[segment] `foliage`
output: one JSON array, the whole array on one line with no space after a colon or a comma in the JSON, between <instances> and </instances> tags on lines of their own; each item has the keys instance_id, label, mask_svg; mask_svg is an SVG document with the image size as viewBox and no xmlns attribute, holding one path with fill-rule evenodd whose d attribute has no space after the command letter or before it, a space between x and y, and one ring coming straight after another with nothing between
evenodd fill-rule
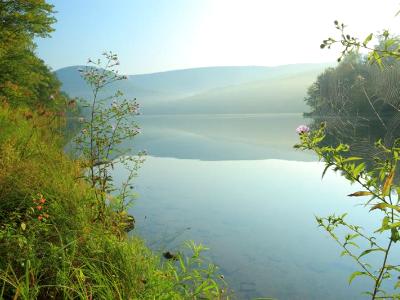
<instances>
[{"instance_id":1,"label":"foliage","mask_svg":"<svg viewBox=\"0 0 400 300\"><path fill-rule=\"evenodd\" d=\"M60 107L66 100L59 91L60 83L47 67L42 60L37 57L34 52L35 48L33 41L34 37L47 37L53 29L51 26L55 21L53 15L53 6L47 3L43 0L0 0L0 7L0 102L6 101L15 106L27 105L28 106L39 105L49 107Z\"/></svg>"},{"instance_id":2,"label":"foliage","mask_svg":"<svg viewBox=\"0 0 400 300\"><path fill-rule=\"evenodd\" d=\"M380 67L358 53L351 53L344 56L337 67L328 69L318 77L314 84L308 90L308 96L304 99L312 110L304 115L313 118L314 122L311 127L317 129L321 122L326 122L326 137L323 142L327 145L338 143L345 143L351 145L351 155L363 157L369 166L372 161L372 157L381 155L381 151L372 145L376 140L381 139L384 145L391 146L400 133L400 62L386 58L384 67Z\"/></svg>"},{"instance_id":3,"label":"foliage","mask_svg":"<svg viewBox=\"0 0 400 300\"><path fill-rule=\"evenodd\" d=\"M339 32L339 39L330 37L322 42L320 46L322 49L326 48L330 49L334 45L339 43L342 47L341 54L337 61L339 62L348 55L357 52L361 49L365 49L369 51L367 57L370 62L378 64L382 68L385 62L390 62L400 59L400 45L398 37L390 34L389 30L383 30L382 34L375 35L371 33L362 40L349 34L345 30L346 26L335 19L334 23L335 27ZM378 46L370 46L372 40L378 40Z\"/></svg>"},{"instance_id":4,"label":"foliage","mask_svg":"<svg viewBox=\"0 0 400 300\"><path fill-rule=\"evenodd\" d=\"M229 295L221 288L225 283L216 275L217 269L199 256L204 247L190 243L188 256L180 255L178 261L163 260L149 250L139 238L127 236L126 229L128 219L125 200L129 195L129 183L142 159L133 157L133 164L128 160L119 159L133 168L117 202L105 202L113 190L108 171L120 154L113 148L126 138L137 134L137 125L128 125L127 114L135 114L137 107L134 103L123 99L111 107L104 107L99 99L95 98L90 119L79 124L66 120L66 116L76 119L80 112L76 102L60 92L60 83L41 60L34 53L33 37L47 37L50 33L54 22L53 7L44 0L0 0L0 138L0 299L201 299L228 299ZM82 159L69 159L64 152L66 127L73 130L81 129L90 133L91 139L81 138ZM96 93L107 83L121 78L106 68L96 73L96 69L87 69L86 77ZM117 61L113 54L106 54L110 66ZM116 99L123 95L119 92Z\"/></svg>"},{"instance_id":5,"label":"foliage","mask_svg":"<svg viewBox=\"0 0 400 300\"><path fill-rule=\"evenodd\" d=\"M127 77L119 75L115 67L119 65L118 59L115 54L105 52L104 56L106 61L103 67L100 59L95 61L89 60L92 65L81 71L82 75L92 89L93 97L86 107L89 107L88 120L82 119L82 128L80 133L75 139L81 158L86 164L89 170L88 180L96 195L99 218L103 215L106 208L107 199L111 199L111 193L113 193L111 204L120 212L124 211L132 198L131 187L131 182L143 161L144 152L140 152L136 155L128 155L118 146L126 140L134 138L140 131L139 127L134 121L133 116L138 115L138 104L133 100L124 99L122 92L118 90L114 95L103 97L101 92L104 87L117 81L123 80ZM119 190L114 185L111 170L116 165L124 165L128 170L128 177Z\"/></svg>"},{"instance_id":6,"label":"foliage","mask_svg":"<svg viewBox=\"0 0 400 300\"><path fill-rule=\"evenodd\" d=\"M400 147L400 139L397 139L391 147L386 147L380 140L374 145L385 154L384 159L376 158L372 169L367 171L365 162L359 157L350 157L343 155L351 150L349 146L344 144L324 146L320 144L324 138L325 125L323 123L321 128L310 133L306 132L300 134L301 143L294 146L300 149L314 151L325 164L324 175L329 168L339 172L352 183L357 182L363 189L348 195L354 197L368 196L370 198L365 203L365 207L369 207L370 211L379 210L381 214L381 227L372 233L364 233L360 226L348 224L344 219L346 215L338 216L332 215L325 218L316 217L317 221L343 249L342 255L348 255L359 264L360 270L353 273L349 279L350 284L356 276L365 276L371 279L373 283L372 289L366 293L375 298L400 298L400 293L390 294L383 290L382 284L386 279L399 277L400 268L398 264L394 264L388 261L389 254L400 239L399 231L400 227L400 185L394 182L394 174L399 161ZM366 260L371 253L381 253L381 263L378 267L369 264ZM385 235L389 242L384 245L378 244L376 235ZM342 239L335 233L340 228L344 228L350 231ZM394 289L400 287L400 280L396 281Z\"/></svg>"},{"instance_id":7,"label":"foliage","mask_svg":"<svg viewBox=\"0 0 400 300\"><path fill-rule=\"evenodd\" d=\"M95 209L97 202L94 190L82 178L84 167L80 161L73 161L66 157L62 149L63 137L59 135L59 128L65 126L64 118L56 115L54 117L25 109L14 109L6 105L0 108L0 212L0 299L47 299L51 298L76 299L183 299L204 297L214 299L230 297L218 287L225 284L215 275L216 268L208 264L196 265L202 262L199 255L203 248L192 244L188 256L179 256L179 261L165 261L151 253L139 238L128 238L123 229L123 212L114 211L111 207L106 207L102 220L97 220L97 213Z\"/></svg>"},{"instance_id":8,"label":"foliage","mask_svg":"<svg viewBox=\"0 0 400 300\"><path fill-rule=\"evenodd\" d=\"M1 33L2 38L5 38L13 33L18 34L28 35L32 37L36 36L45 37L53 30L51 26L55 21L54 17L49 16L53 13L53 5L49 4L44 0L0 0L0 21L2 25L1 29Z\"/></svg>"},{"instance_id":9,"label":"foliage","mask_svg":"<svg viewBox=\"0 0 400 300\"><path fill-rule=\"evenodd\" d=\"M400 237L400 186L398 182L398 165L400 149L399 128L400 104L399 100L400 48L399 37L391 35L386 29L379 35L370 34L362 41L346 33L345 25L335 20L335 26L341 35L339 39L329 38L321 43L321 48L330 48L336 44L340 44L342 48L338 67L326 70L309 89L306 101L313 111L307 114L315 119L313 126L314 131L300 132L300 143L295 148L314 151L325 164L323 176L330 168L341 173L350 183L357 183L362 189L349 195L351 197L368 197L364 204L370 211L379 212L381 225L373 232L366 232L360 226L350 224L344 220L347 214L316 218L318 225L326 230L336 243L343 248L342 254L351 257L358 265L360 269L351 274L349 278L349 284L357 277L362 276L369 278L372 282L372 288L365 293L376 299L400 299L400 293L396 291L400 286L400 266L393 255ZM358 53L361 48L369 51L366 58ZM379 42L376 46L369 46L372 40ZM378 265L371 257L380 259ZM316 123L323 121L318 129Z\"/></svg>"}]
</instances>

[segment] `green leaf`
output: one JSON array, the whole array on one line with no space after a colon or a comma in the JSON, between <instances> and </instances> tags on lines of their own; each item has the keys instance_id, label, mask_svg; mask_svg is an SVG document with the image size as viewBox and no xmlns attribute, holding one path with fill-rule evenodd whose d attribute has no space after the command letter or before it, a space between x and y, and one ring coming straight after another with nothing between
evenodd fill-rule
<instances>
[{"instance_id":1,"label":"green leaf","mask_svg":"<svg viewBox=\"0 0 400 300\"><path fill-rule=\"evenodd\" d=\"M400 222L396 222L391 224L388 226L391 228L399 228L400 226Z\"/></svg>"},{"instance_id":2,"label":"green leaf","mask_svg":"<svg viewBox=\"0 0 400 300\"><path fill-rule=\"evenodd\" d=\"M365 39L363 42L363 46L367 46L368 43L372 40L373 34L374 33L370 33Z\"/></svg>"},{"instance_id":3,"label":"green leaf","mask_svg":"<svg viewBox=\"0 0 400 300\"><path fill-rule=\"evenodd\" d=\"M362 163L360 164L354 169L353 174L354 177L358 177L361 172L365 169L365 165L366 164Z\"/></svg>"},{"instance_id":4,"label":"green leaf","mask_svg":"<svg viewBox=\"0 0 400 300\"><path fill-rule=\"evenodd\" d=\"M386 203L382 202L380 203L379 203L373 206L370 210L371 211L377 209L384 211L387 207L388 208L392 209L398 212L400 212L400 206L393 205Z\"/></svg>"},{"instance_id":5,"label":"green leaf","mask_svg":"<svg viewBox=\"0 0 400 300\"><path fill-rule=\"evenodd\" d=\"M372 195L374 194L368 191L360 191L353 193L348 195L348 196L352 197L367 196Z\"/></svg>"},{"instance_id":6,"label":"green leaf","mask_svg":"<svg viewBox=\"0 0 400 300\"><path fill-rule=\"evenodd\" d=\"M400 287L400 280L398 281L397 281L394 287L396 289Z\"/></svg>"},{"instance_id":7,"label":"green leaf","mask_svg":"<svg viewBox=\"0 0 400 300\"><path fill-rule=\"evenodd\" d=\"M382 221L382 223L381 228L380 228L374 232L382 232L390 229L389 226L389 217L385 216Z\"/></svg>"},{"instance_id":8,"label":"green leaf","mask_svg":"<svg viewBox=\"0 0 400 300\"><path fill-rule=\"evenodd\" d=\"M322 178L323 179L326 173L330 166L332 166L332 164L327 164L323 171L321 179Z\"/></svg>"},{"instance_id":9,"label":"green leaf","mask_svg":"<svg viewBox=\"0 0 400 300\"><path fill-rule=\"evenodd\" d=\"M377 51L373 51L372 54L374 60L382 70L383 66L381 58L378 52Z\"/></svg>"},{"instance_id":10,"label":"green leaf","mask_svg":"<svg viewBox=\"0 0 400 300\"><path fill-rule=\"evenodd\" d=\"M22 225L20 225L22 230L25 231L26 229L26 225L23 221L21 224Z\"/></svg>"},{"instance_id":11,"label":"green leaf","mask_svg":"<svg viewBox=\"0 0 400 300\"><path fill-rule=\"evenodd\" d=\"M396 243L396 242L400 240L400 236L398 230L395 228L391 228L391 240Z\"/></svg>"},{"instance_id":12,"label":"green leaf","mask_svg":"<svg viewBox=\"0 0 400 300\"><path fill-rule=\"evenodd\" d=\"M348 162L353 161L360 160L363 158L359 157L351 157L344 159L343 162Z\"/></svg>"},{"instance_id":13,"label":"green leaf","mask_svg":"<svg viewBox=\"0 0 400 300\"><path fill-rule=\"evenodd\" d=\"M391 39L390 39L388 40L387 40L385 44L385 48L389 48L393 45L395 44L395 40Z\"/></svg>"},{"instance_id":14,"label":"green leaf","mask_svg":"<svg viewBox=\"0 0 400 300\"><path fill-rule=\"evenodd\" d=\"M361 257L368 254L372 252L380 251L384 252L386 251L382 248L371 248L373 249L368 249L364 251L360 254L358 258L362 258Z\"/></svg>"},{"instance_id":15,"label":"green leaf","mask_svg":"<svg viewBox=\"0 0 400 300\"><path fill-rule=\"evenodd\" d=\"M196 295L200 293L206 286L208 283L209 282L205 281L203 283L198 286L195 290L194 295Z\"/></svg>"},{"instance_id":16,"label":"green leaf","mask_svg":"<svg viewBox=\"0 0 400 300\"><path fill-rule=\"evenodd\" d=\"M351 245L357 248L360 248L359 245L354 242L349 242L346 244Z\"/></svg>"},{"instance_id":17,"label":"green leaf","mask_svg":"<svg viewBox=\"0 0 400 300\"><path fill-rule=\"evenodd\" d=\"M350 285L353 280L357 277L360 276L362 276L369 275L365 272L356 271L354 272L350 275L348 280L349 284Z\"/></svg>"},{"instance_id":18,"label":"green leaf","mask_svg":"<svg viewBox=\"0 0 400 300\"><path fill-rule=\"evenodd\" d=\"M373 205L369 211L372 211L377 209L382 210L386 210L384 209L388 206L387 205L386 203L377 203L379 204L375 204L374 207Z\"/></svg>"}]
</instances>

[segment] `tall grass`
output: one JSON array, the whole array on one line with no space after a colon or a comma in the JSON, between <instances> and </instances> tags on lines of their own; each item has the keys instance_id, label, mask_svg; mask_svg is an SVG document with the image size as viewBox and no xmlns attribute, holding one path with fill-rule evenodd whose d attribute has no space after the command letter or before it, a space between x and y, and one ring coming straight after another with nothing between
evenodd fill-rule
<instances>
[{"instance_id":1,"label":"tall grass","mask_svg":"<svg viewBox=\"0 0 400 300\"><path fill-rule=\"evenodd\" d=\"M86 183L82 162L70 159L63 152L64 139L59 133L65 125L62 117L55 112L43 111L31 111L22 108L12 109L4 105L0 107L0 299L215 299L230 298L222 288L223 280L216 275L216 268L211 264L204 263L200 255L203 247L188 243L189 256L177 255L177 261L167 261L152 253L144 244L142 240L136 237L128 237L124 230L124 212L116 212L107 207L104 219L99 221L95 211L96 200L93 189Z\"/></svg>"}]
</instances>

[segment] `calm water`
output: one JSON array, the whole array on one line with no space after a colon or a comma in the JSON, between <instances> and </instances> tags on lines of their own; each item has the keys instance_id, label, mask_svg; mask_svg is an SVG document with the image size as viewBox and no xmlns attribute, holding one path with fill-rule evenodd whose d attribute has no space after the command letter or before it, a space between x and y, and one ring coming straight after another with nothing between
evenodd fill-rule
<instances>
[{"instance_id":1,"label":"calm water","mask_svg":"<svg viewBox=\"0 0 400 300\"><path fill-rule=\"evenodd\" d=\"M190 239L210 247L208 255L218 266L239 299L249 299L262 296L274 297L278 299L364 299L359 293L370 288L369 282L357 279L349 286L346 279L357 268L349 258L339 256L341 251L325 232L318 228L313 215L324 216L333 213L351 212L348 219L371 229L372 220L355 199L346 197L350 193L358 190L358 186L350 186L338 175L329 172L321 182L322 166L311 153L300 152L292 148L297 139L294 129L300 124L307 123L300 115L284 115L143 116L139 121L144 131L135 147L149 151L149 156L141 169L135 184L139 197L131 211L137 222L136 232L145 238L154 250L177 250L183 241ZM116 170L121 179L124 174L123 170Z\"/></svg>"}]
</instances>

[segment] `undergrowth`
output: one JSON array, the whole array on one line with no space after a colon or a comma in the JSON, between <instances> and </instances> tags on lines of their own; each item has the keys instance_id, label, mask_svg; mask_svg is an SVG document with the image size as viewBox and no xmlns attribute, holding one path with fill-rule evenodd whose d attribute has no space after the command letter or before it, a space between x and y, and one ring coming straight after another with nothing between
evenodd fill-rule
<instances>
[{"instance_id":1,"label":"undergrowth","mask_svg":"<svg viewBox=\"0 0 400 300\"><path fill-rule=\"evenodd\" d=\"M204 261L200 255L204 247L187 242L188 256L178 255L172 260L166 260L151 252L140 238L129 237L125 231L126 211L114 211L108 206L101 221L97 217L95 190L85 181L82 161L69 159L63 152L65 141L61 133L65 127L65 119L57 112L19 108L11 108L4 104L0 108L0 299L229 299L228 293L221 287L225 286L222 278L217 276L217 270L215 266Z\"/></svg>"}]
</instances>

